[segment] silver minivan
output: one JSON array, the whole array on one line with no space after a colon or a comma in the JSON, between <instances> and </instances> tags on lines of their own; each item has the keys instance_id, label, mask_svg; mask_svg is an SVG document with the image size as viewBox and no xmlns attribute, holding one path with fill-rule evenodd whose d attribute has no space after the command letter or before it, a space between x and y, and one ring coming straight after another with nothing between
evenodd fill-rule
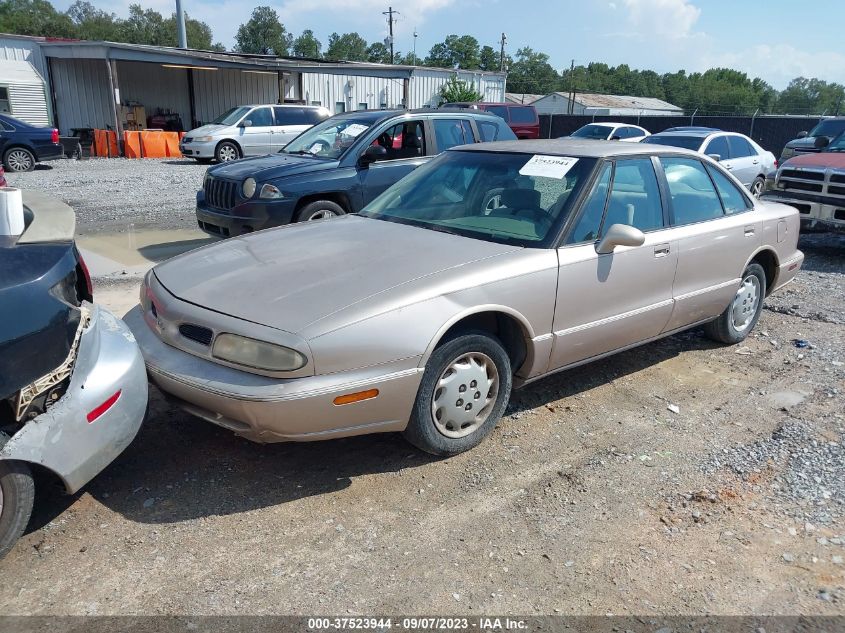
<instances>
[{"instance_id":1,"label":"silver minivan","mask_svg":"<svg viewBox=\"0 0 845 633\"><path fill-rule=\"evenodd\" d=\"M327 108L316 106L294 105L246 105L232 108L210 123L190 131L180 140L180 149L183 155L201 162L209 162L214 159L221 163L252 155L260 155L277 152L300 133L331 116Z\"/></svg>"}]
</instances>

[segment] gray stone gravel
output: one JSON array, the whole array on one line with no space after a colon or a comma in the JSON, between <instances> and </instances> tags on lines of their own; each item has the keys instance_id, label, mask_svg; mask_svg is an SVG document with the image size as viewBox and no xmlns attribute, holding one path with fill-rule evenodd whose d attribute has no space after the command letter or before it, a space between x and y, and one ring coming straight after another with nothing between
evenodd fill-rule
<instances>
[{"instance_id":1,"label":"gray stone gravel","mask_svg":"<svg viewBox=\"0 0 845 633\"><path fill-rule=\"evenodd\" d=\"M126 230L131 223L137 228L152 227L159 229L192 228L196 225L195 213L195 195L201 184L207 167L187 159L89 159L85 160L60 160L41 165L32 172L6 175L9 185L25 189L36 189L60 198L77 211L77 234L87 234L104 231L115 232Z\"/></svg>"}]
</instances>

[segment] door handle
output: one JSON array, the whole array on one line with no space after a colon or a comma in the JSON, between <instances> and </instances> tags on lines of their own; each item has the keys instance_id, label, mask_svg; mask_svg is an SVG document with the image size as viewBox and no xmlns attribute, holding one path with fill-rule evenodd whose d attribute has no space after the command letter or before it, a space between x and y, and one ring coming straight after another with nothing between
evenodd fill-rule
<instances>
[{"instance_id":1,"label":"door handle","mask_svg":"<svg viewBox=\"0 0 845 633\"><path fill-rule=\"evenodd\" d=\"M744 229L744 235L747 237L753 236L755 233L755 227L751 226L746 226Z\"/></svg>"},{"instance_id":2,"label":"door handle","mask_svg":"<svg viewBox=\"0 0 845 633\"><path fill-rule=\"evenodd\" d=\"M759 164L759 160L758 159L754 159L752 162L752 164Z\"/></svg>"},{"instance_id":3,"label":"door handle","mask_svg":"<svg viewBox=\"0 0 845 633\"><path fill-rule=\"evenodd\" d=\"M663 245L659 245L654 247L654 257L664 257L670 254L670 247L667 243Z\"/></svg>"},{"instance_id":4,"label":"door handle","mask_svg":"<svg viewBox=\"0 0 845 633\"><path fill-rule=\"evenodd\" d=\"M729 170L732 169L732 165L729 163L723 163L724 167Z\"/></svg>"}]
</instances>

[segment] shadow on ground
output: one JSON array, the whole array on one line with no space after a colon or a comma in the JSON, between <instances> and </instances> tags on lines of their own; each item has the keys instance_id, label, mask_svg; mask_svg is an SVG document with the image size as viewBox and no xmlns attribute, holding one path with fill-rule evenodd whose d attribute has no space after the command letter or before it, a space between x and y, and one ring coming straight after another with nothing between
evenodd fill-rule
<instances>
[{"instance_id":1,"label":"shadow on ground","mask_svg":"<svg viewBox=\"0 0 845 633\"><path fill-rule=\"evenodd\" d=\"M408 445L399 434L381 434L321 442L260 445L236 437L232 433L171 407L156 389L151 389L150 416L135 441L109 468L85 488L97 501L133 521L144 523L173 523L207 516L236 514L346 489L355 477L418 467L438 459ZM586 391L626 375L633 374L692 349L709 349L717 347L697 331L691 331L546 378L514 393L508 412L529 409ZM29 531L47 524L68 508L74 498L63 494L57 487L44 487Z\"/></svg>"}]
</instances>

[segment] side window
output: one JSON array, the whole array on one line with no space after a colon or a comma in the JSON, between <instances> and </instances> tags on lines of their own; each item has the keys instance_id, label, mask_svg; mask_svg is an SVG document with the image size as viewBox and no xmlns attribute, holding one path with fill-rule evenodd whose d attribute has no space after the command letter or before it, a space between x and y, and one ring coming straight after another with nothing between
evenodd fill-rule
<instances>
[{"instance_id":1,"label":"side window","mask_svg":"<svg viewBox=\"0 0 845 633\"><path fill-rule=\"evenodd\" d=\"M432 120L434 129L437 147L437 152L442 152L452 147L474 142L474 140L470 134L470 138L465 138L464 129L462 120L454 119L446 119L436 118Z\"/></svg>"},{"instance_id":2,"label":"side window","mask_svg":"<svg viewBox=\"0 0 845 633\"><path fill-rule=\"evenodd\" d=\"M380 160L396 160L406 158L412 158L425 155L425 144L424 127L421 121L407 121L390 127L381 133L373 144L379 144L387 150L387 154Z\"/></svg>"},{"instance_id":3,"label":"side window","mask_svg":"<svg viewBox=\"0 0 845 633\"><path fill-rule=\"evenodd\" d=\"M510 106L509 108L511 120L512 123L519 124L535 124L537 121L537 117L533 107L525 106Z\"/></svg>"},{"instance_id":4,"label":"side window","mask_svg":"<svg viewBox=\"0 0 845 633\"><path fill-rule=\"evenodd\" d=\"M477 121L477 127L482 142L491 142L497 140L498 136L499 128L495 123L487 121Z\"/></svg>"},{"instance_id":5,"label":"side window","mask_svg":"<svg viewBox=\"0 0 845 633\"><path fill-rule=\"evenodd\" d=\"M701 162L695 159L664 157L660 159L666 175L672 203L673 221L674 225L683 225L715 219L723 216L723 211L720 199L706 170Z\"/></svg>"},{"instance_id":6,"label":"side window","mask_svg":"<svg viewBox=\"0 0 845 633\"><path fill-rule=\"evenodd\" d=\"M633 127L627 127L628 134L628 138L637 138L645 136L645 133L641 130L637 128Z\"/></svg>"},{"instance_id":7,"label":"side window","mask_svg":"<svg viewBox=\"0 0 845 633\"><path fill-rule=\"evenodd\" d=\"M612 164L608 162L604 164L601 172L589 196L583 206L581 215L570 232L566 244L574 244L584 242L593 242L598 239L599 231L607 199L612 169Z\"/></svg>"},{"instance_id":8,"label":"side window","mask_svg":"<svg viewBox=\"0 0 845 633\"><path fill-rule=\"evenodd\" d=\"M717 136L709 141L704 153L708 155L719 155L719 160L726 160L732 157L726 136Z\"/></svg>"},{"instance_id":9,"label":"side window","mask_svg":"<svg viewBox=\"0 0 845 633\"><path fill-rule=\"evenodd\" d=\"M720 197L726 214L730 214L739 213L753 208L746 195L718 169L708 164L706 168L713 180Z\"/></svg>"},{"instance_id":10,"label":"side window","mask_svg":"<svg viewBox=\"0 0 845 633\"><path fill-rule=\"evenodd\" d=\"M509 121L508 114L508 110L507 106L487 106L486 111L498 116L502 118L506 121Z\"/></svg>"},{"instance_id":11,"label":"side window","mask_svg":"<svg viewBox=\"0 0 845 633\"><path fill-rule=\"evenodd\" d=\"M644 232L664 227L663 214L659 187L652 163L649 157L617 161L605 219L602 229L602 235L612 224L623 224L633 226Z\"/></svg>"},{"instance_id":12,"label":"side window","mask_svg":"<svg viewBox=\"0 0 845 633\"><path fill-rule=\"evenodd\" d=\"M10 114L11 112L9 96L8 87L4 86L0 86L0 113L5 113Z\"/></svg>"},{"instance_id":13,"label":"side window","mask_svg":"<svg viewBox=\"0 0 845 633\"><path fill-rule=\"evenodd\" d=\"M285 125L313 125L327 118L321 111L313 108L279 107L274 107L276 125L282 126Z\"/></svg>"},{"instance_id":14,"label":"side window","mask_svg":"<svg viewBox=\"0 0 845 633\"><path fill-rule=\"evenodd\" d=\"M271 109L267 107L257 108L253 110L247 115L246 119L250 120L252 124L252 127L270 127L274 125L274 121Z\"/></svg>"},{"instance_id":15,"label":"side window","mask_svg":"<svg viewBox=\"0 0 845 633\"><path fill-rule=\"evenodd\" d=\"M731 157L736 158L747 157L756 155L756 151L752 147L745 138L738 136L730 136L728 139L731 151Z\"/></svg>"},{"instance_id":16,"label":"side window","mask_svg":"<svg viewBox=\"0 0 845 633\"><path fill-rule=\"evenodd\" d=\"M476 139L473 133L471 125L469 120L462 120L463 135L465 143L474 143Z\"/></svg>"}]
</instances>

